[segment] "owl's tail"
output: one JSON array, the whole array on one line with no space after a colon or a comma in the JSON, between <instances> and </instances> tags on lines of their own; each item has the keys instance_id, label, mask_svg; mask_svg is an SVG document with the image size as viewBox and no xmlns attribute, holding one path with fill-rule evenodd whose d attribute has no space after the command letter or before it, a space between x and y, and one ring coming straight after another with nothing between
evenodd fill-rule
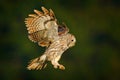
<instances>
[{"instance_id":1,"label":"owl's tail","mask_svg":"<svg viewBox=\"0 0 120 80\"><path fill-rule=\"evenodd\" d=\"M47 66L46 61L46 55L44 53L43 55L30 61L30 63L27 68L28 70L32 70L36 69L36 70L45 68Z\"/></svg>"}]
</instances>

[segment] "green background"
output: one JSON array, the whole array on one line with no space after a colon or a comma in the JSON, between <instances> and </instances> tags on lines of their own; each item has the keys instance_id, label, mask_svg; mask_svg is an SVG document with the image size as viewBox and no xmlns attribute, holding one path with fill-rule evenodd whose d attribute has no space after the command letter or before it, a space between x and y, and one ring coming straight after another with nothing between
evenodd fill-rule
<instances>
[{"instance_id":1,"label":"green background","mask_svg":"<svg viewBox=\"0 0 120 80\"><path fill-rule=\"evenodd\" d=\"M0 80L120 80L120 0L1 0L0 3ZM60 61L66 68L67 69L63 71L58 69L54 69L52 65L49 63L46 69L35 71L30 71L26 69L26 67L30 59L32 59L40 55L44 52L45 48L43 48L34 43L32 43L29 39L28 40L26 27L24 23L24 19L29 15L27 14L33 13L33 10L36 9L41 10L41 6L45 6L48 10L50 7L54 11L57 18L61 23L64 21L69 28L71 33L75 35L77 40L76 45L65 52L62 57Z\"/></svg>"}]
</instances>

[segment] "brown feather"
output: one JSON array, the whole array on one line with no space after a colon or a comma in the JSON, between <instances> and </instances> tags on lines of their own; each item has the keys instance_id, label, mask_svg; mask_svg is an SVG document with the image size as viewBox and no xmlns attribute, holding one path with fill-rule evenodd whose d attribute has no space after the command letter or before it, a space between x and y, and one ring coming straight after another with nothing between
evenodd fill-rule
<instances>
[{"instance_id":1,"label":"brown feather","mask_svg":"<svg viewBox=\"0 0 120 80\"><path fill-rule=\"evenodd\" d=\"M44 15L50 14L49 13L49 12L45 7L41 7L42 11L43 9Z\"/></svg>"},{"instance_id":2,"label":"brown feather","mask_svg":"<svg viewBox=\"0 0 120 80\"><path fill-rule=\"evenodd\" d=\"M34 11L37 15L42 16L44 15L41 11L35 10Z\"/></svg>"}]
</instances>

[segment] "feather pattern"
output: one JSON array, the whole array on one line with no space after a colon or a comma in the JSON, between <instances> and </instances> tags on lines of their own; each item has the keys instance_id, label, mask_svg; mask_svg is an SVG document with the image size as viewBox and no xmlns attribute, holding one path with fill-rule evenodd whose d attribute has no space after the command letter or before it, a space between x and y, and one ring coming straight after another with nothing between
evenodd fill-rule
<instances>
[{"instance_id":1,"label":"feather pattern","mask_svg":"<svg viewBox=\"0 0 120 80\"><path fill-rule=\"evenodd\" d=\"M69 33L69 29L67 28L65 24L58 24L57 20L52 9L47 10L46 8L42 7L41 7L43 12L36 10L34 10L35 14L30 14L28 15L29 17L25 19L25 23L28 31L28 38L33 42L39 43L37 44L42 47L46 47L46 49L42 56L36 58L30 61L30 62L27 68L30 70L36 69L36 70L45 68L47 65L47 61L51 61L51 64L55 67L53 68L58 68L63 70L66 68L62 65L58 63L60 62L58 62L60 59L62 55L66 50L75 45L76 40L74 35L73 35Z\"/></svg>"}]
</instances>

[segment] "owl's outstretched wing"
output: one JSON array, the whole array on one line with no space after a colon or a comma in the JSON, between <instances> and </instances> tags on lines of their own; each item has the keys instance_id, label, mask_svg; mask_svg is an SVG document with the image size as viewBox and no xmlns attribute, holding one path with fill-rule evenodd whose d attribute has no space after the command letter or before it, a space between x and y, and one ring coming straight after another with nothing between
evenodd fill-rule
<instances>
[{"instance_id":1,"label":"owl's outstretched wing","mask_svg":"<svg viewBox=\"0 0 120 80\"><path fill-rule=\"evenodd\" d=\"M25 19L25 23L28 31L28 36L30 40L34 42L38 42L39 45L43 47L45 47L49 46L51 42L52 42L58 38L58 28L57 19L55 17L54 13L50 8L49 11L45 8L43 7L41 7L43 11L43 12L36 10L33 11L37 14L29 14L29 17Z\"/></svg>"}]
</instances>

